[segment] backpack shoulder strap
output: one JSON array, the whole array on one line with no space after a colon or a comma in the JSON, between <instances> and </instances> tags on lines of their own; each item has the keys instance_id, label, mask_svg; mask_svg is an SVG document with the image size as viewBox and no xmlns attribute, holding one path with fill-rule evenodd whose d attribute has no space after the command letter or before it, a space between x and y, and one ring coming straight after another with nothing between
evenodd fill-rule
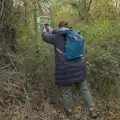
<instances>
[{"instance_id":1,"label":"backpack shoulder strap","mask_svg":"<svg viewBox=\"0 0 120 120\"><path fill-rule=\"evenodd\" d=\"M59 53L63 55L63 53L60 49L56 48L56 49Z\"/></svg>"}]
</instances>

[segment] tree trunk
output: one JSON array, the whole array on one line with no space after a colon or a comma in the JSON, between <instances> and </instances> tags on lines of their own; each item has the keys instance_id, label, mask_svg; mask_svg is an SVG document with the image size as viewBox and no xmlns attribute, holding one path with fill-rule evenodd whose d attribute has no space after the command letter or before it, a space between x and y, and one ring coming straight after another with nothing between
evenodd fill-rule
<instances>
[{"instance_id":1,"label":"tree trunk","mask_svg":"<svg viewBox=\"0 0 120 120\"><path fill-rule=\"evenodd\" d=\"M85 22L88 22L88 16L87 7L86 3L87 4L86 0L84 0L84 12L85 18Z\"/></svg>"},{"instance_id":2,"label":"tree trunk","mask_svg":"<svg viewBox=\"0 0 120 120\"><path fill-rule=\"evenodd\" d=\"M88 4L87 11L88 13L90 11L91 3L92 5L92 0L90 0Z\"/></svg>"},{"instance_id":3,"label":"tree trunk","mask_svg":"<svg viewBox=\"0 0 120 120\"><path fill-rule=\"evenodd\" d=\"M16 40L16 29L11 27L10 25L11 21L11 18L10 17L12 12L13 4L12 0L1 0L0 3L0 46L1 52L0 57L3 57L4 58L4 62L7 63L11 62L10 61L8 57L9 56L5 56L6 53L11 51L16 52L15 48Z\"/></svg>"},{"instance_id":4,"label":"tree trunk","mask_svg":"<svg viewBox=\"0 0 120 120\"><path fill-rule=\"evenodd\" d=\"M78 9L77 9L79 16L81 20L85 20L85 17L82 15L80 10Z\"/></svg>"}]
</instances>

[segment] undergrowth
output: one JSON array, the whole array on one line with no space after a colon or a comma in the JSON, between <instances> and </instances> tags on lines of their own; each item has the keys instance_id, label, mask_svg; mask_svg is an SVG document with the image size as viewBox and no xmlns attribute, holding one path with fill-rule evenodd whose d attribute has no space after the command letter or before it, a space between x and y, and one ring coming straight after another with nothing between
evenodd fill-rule
<instances>
[{"instance_id":1,"label":"undergrowth","mask_svg":"<svg viewBox=\"0 0 120 120\"><path fill-rule=\"evenodd\" d=\"M46 103L46 99L53 94L58 94L56 87L54 84L55 81L54 76L54 52L52 47L47 44L42 42L39 47L37 54L36 52L36 48L33 40L30 39L30 41L25 41L19 40L18 45L18 52L16 53L9 52L7 55L10 59L10 66L1 66L0 71L0 119L3 120L44 120L54 120L55 117L59 117L56 115L49 111L53 111L51 107ZM91 89L92 89L94 98L101 112L103 111L102 109L106 110L108 105L108 108L113 109L112 113L110 112L105 115L116 117L112 114L117 110L118 111L119 94L120 84L119 80L120 76L120 46L119 48L120 40L119 38L120 36L119 32L120 28L120 24L114 24L110 21L99 21L93 24L86 25L80 24L76 27L81 28L82 34L85 38L86 43L85 48L85 54L86 62L88 69L87 80L89 81ZM115 114L118 119L119 114ZM13 66L11 69L11 65ZM98 98L103 98L101 99ZM114 101L114 106L113 104Z\"/></svg>"}]
</instances>

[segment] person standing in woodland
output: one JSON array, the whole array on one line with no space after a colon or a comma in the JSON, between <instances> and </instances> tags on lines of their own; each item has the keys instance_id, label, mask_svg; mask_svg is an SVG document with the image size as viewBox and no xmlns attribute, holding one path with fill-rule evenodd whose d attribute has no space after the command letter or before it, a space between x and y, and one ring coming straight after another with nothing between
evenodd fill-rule
<instances>
[{"instance_id":1,"label":"person standing in woodland","mask_svg":"<svg viewBox=\"0 0 120 120\"><path fill-rule=\"evenodd\" d=\"M58 87L59 93L61 97L61 99L60 100L63 107L67 116L71 116L74 109L72 93L73 85L77 86L76 87L76 88L83 98L84 101L88 107L89 112L92 118L97 118L98 115L94 104L92 100L92 97L89 91L86 80L86 66L83 60L83 57L69 60L65 58L63 54L65 49L67 33L66 31L70 30L71 28L68 23L69 22L64 21L60 21L58 25L58 29L56 32L50 28L50 31L49 31L44 28L43 32L42 33L42 37L44 41L53 45L54 45L55 51L55 65L56 63L55 72L55 76L56 80L55 82Z\"/></svg>"}]
</instances>

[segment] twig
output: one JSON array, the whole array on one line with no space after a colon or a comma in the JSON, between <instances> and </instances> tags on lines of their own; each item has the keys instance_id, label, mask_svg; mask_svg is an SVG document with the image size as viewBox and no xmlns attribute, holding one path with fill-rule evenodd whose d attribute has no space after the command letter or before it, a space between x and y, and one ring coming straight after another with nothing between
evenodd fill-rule
<instances>
[{"instance_id":1,"label":"twig","mask_svg":"<svg viewBox=\"0 0 120 120\"><path fill-rule=\"evenodd\" d=\"M2 5L1 11L0 14L1 22L0 29L2 26L3 19L2 18L4 6L4 0L3 0Z\"/></svg>"},{"instance_id":2,"label":"twig","mask_svg":"<svg viewBox=\"0 0 120 120\"><path fill-rule=\"evenodd\" d=\"M4 0L3 0L2 5L1 11L0 14L0 19L1 17L3 12L4 6Z\"/></svg>"},{"instance_id":3,"label":"twig","mask_svg":"<svg viewBox=\"0 0 120 120\"><path fill-rule=\"evenodd\" d=\"M9 64L5 65L5 66L0 68L0 70L2 70L10 66L12 64Z\"/></svg>"}]
</instances>

